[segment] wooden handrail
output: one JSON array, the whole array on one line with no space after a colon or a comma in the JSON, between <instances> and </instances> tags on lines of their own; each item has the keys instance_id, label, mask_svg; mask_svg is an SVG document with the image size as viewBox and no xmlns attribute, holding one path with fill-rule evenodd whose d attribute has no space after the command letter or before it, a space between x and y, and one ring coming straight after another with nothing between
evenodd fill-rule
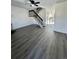
<instances>
[{"instance_id":1,"label":"wooden handrail","mask_svg":"<svg viewBox=\"0 0 79 59\"><path fill-rule=\"evenodd\" d=\"M34 10L30 10L29 12L32 11L39 17L42 22L43 20Z\"/></svg>"}]
</instances>

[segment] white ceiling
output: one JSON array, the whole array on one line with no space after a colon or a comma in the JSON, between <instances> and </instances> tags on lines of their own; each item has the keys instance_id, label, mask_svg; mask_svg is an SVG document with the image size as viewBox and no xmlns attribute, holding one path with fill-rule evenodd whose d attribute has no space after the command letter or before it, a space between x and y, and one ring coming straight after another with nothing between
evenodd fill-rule
<instances>
[{"instance_id":1,"label":"white ceiling","mask_svg":"<svg viewBox=\"0 0 79 59\"><path fill-rule=\"evenodd\" d=\"M40 4L38 5L45 7L50 7L57 3L62 2L67 0L35 0L33 1L40 2ZM18 5L25 4L26 3L27 5L29 0L13 0L11 1L15 1L14 5L15 3L16 5L16 1L18 3L22 3Z\"/></svg>"},{"instance_id":2,"label":"white ceiling","mask_svg":"<svg viewBox=\"0 0 79 59\"><path fill-rule=\"evenodd\" d=\"M24 3L26 1L24 0L13 0L11 1L16 1Z\"/></svg>"}]
</instances>

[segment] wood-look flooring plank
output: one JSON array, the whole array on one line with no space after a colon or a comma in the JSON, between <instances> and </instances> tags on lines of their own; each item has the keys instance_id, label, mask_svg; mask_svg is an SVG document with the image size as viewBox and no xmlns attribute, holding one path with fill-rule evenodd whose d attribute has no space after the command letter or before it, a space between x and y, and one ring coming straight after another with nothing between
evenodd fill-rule
<instances>
[{"instance_id":1,"label":"wood-look flooring plank","mask_svg":"<svg viewBox=\"0 0 79 59\"><path fill-rule=\"evenodd\" d=\"M36 25L30 25L30 26L18 29L16 31L13 35L12 33L12 38L11 43L12 41L11 48L11 52L12 50L11 57L13 59L67 59L67 35L62 33L55 32L53 31L53 27L52 26L48 26L44 28L40 28Z\"/></svg>"}]
</instances>

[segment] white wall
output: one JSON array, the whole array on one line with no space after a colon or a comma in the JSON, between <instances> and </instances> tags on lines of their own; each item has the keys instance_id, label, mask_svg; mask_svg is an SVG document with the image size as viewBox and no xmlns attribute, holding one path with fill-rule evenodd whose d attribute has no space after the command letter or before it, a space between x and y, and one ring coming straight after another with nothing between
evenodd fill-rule
<instances>
[{"instance_id":1,"label":"white wall","mask_svg":"<svg viewBox=\"0 0 79 59\"><path fill-rule=\"evenodd\" d=\"M20 8L15 6L11 6L11 22L13 26L13 30L14 29L20 28L31 24L37 24L37 22L33 19L35 18L29 17L28 16L28 11L22 8Z\"/></svg>"},{"instance_id":2,"label":"white wall","mask_svg":"<svg viewBox=\"0 0 79 59\"><path fill-rule=\"evenodd\" d=\"M55 22L54 27L54 31L62 32L63 33L67 33L67 2L65 1L66 2L59 3L56 5L55 12L55 19L54 24Z\"/></svg>"}]
</instances>

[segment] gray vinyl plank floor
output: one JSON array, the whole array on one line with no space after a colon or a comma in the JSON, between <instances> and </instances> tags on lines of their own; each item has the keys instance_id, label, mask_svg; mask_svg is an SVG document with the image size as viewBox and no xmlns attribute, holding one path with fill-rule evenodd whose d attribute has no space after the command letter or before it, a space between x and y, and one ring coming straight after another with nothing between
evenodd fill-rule
<instances>
[{"instance_id":1,"label":"gray vinyl plank floor","mask_svg":"<svg viewBox=\"0 0 79 59\"><path fill-rule=\"evenodd\" d=\"M12 34L11 39L11 58L14 59L67 59L67 35L62 33L56 32L53 31L53 27L49 25L49 26L42 28L40 28L36 25L29 25L29 26L21 28L16 30L16 32Z\"/></svg>"}]
</instances>

